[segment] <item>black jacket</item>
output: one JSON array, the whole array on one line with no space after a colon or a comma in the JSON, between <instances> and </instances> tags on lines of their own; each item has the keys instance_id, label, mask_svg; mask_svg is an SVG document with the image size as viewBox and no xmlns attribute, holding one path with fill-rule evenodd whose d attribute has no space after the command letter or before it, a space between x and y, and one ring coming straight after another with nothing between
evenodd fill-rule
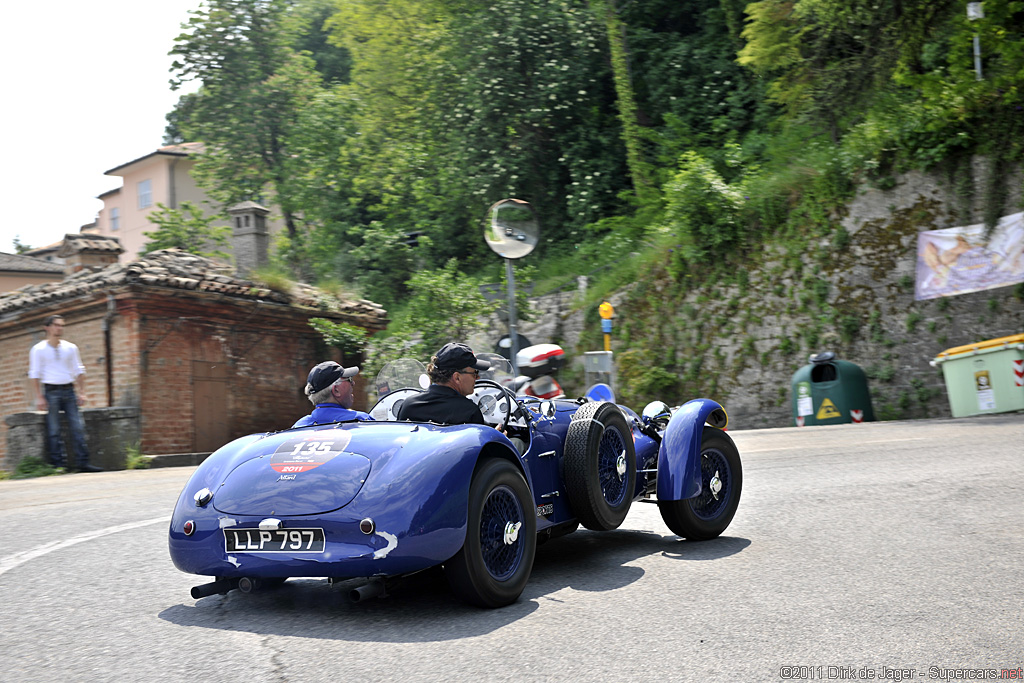
<instances>
[{"instance_id":1,"label":"black jacket","mask_svg":"<svg viewBox=\"0 0 1024 683\"><path fill-rule=\"evenodd\" d=\"M398 413L398 419L446 424L485 424L479 407L471 400L462 396L455 390L447 386L432 384L427 390L405 400Z\"/></svg>"}]
</instances>

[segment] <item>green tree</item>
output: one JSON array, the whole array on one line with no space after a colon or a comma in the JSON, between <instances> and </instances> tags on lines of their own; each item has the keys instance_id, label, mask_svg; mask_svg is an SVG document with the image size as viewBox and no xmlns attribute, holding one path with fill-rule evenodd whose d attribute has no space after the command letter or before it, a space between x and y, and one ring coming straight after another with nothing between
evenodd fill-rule
<instances>
[{"instance_id":1,"label":"green tree","mask_svg":"<svg viewBox=\"0 0 1024 683\"><path fill-rule=\"evenodd\" d=\"M290 48L295 32L304 28L302 21L289 21L289 11L294 4L286 0L211 0L192 13L185 32L175 39L172 88L197 79L202 86L178 113L177 134L206 145L198 157L194 173L199 183L216 199L227 206L245 200L275 203L280 208L290 240L298 240L301 209L295 200L292 180L303 161L291 154L291 137L301 110L312 100L322 85L311 58Z\"/></svg>"},{"instance_id":2,"label":"green tree","mask_svg":"<svg viewBox=\"0 0 1024 683\"><path fill-rule=\"evenodd\" d=\"M208 257L228 258L227 254L215 248L227 244L229 232L228 227L212 225L217 217L204 215L203 211L192 202L183 201L180 209L172 209L158 202L156 209L149 214L148 220L157 225L157 230L146 232L149 240L141 251L140 255L167 248L178 248L190 253Z\"/></svg>"},{"instance_id":3,"label":"green tree","mask_svg":"<svg viewBox=\"0 0 1024 683\"><path fill-rule=\"evenodd\" d=\"M742 192L726 183L708 160L695 152L688 152L681 157L678 171L673 178L665 187L666 223L663 229L678 236L682 243L683 253L690 259L702 259L708 257L721 258L741 244L746 237L745 227L741 217Z\"/></svg>"},{"instance_id":4,"label":"green tree","mask_svg":"<svg viewBox=\"0 0 1024 683\"><path fill-rule=\"evenodd\" d=\"M13 239L13 245L16 254L23 254L33 249L31 246L24 243L20 241L20 235L16 235Z\"/></svg>"},{"instance_id":5,"label":"green tree","mask_svg":"<svg viewBox=\"0 0 1024 683\"><path fill-rule=\"evenodd\" d=\"M888 85L898 63L917 65L922 47L939 26L949 21L951 12L963 5L954 0L761 0L747 6L749 21L742 35L748 42L738 54L739 62L773 78L769 91L771 98L786 106L791 115L803 115L824 126L834 142L867 108L874 93Z\"/></svg>"},{"instance_id":6,"label":"green tree","mask_svg":"<svg viewBox=\"0 0 1024 683\"><path fill-rule=\"evenodd\" d=\"M326 343L338 349L342 353L343 365L346 357L351 363L362 354L366 347L368 339L366 330L343 322L336 322L322 318L311 318L308 322L313 329L320 333Z\"/></svg>"},{"instance_id":7,"label":"green tree","mask_svg":"<svg viewBox=\"0 0 1024 683\"><path fill-rule=\"evenodd\" d=\"M440 270L418 272L410 278L408 285L411 295L399 331L405 331L409 337L418 333L420 340L416 348L420 355L428 355L444 344L453 341L464 341L473 333L486 329L486 318L494 312L500 304L496 302L488 302L481 293L479 279L461 272L458 259L452 259Z\"/></svg>"},{"instance_id":8,"label":"green tree","mask_svg":"<svg viewBox=\"0 0 1024 683\"><path fill-rule=\"evenodd\" d=\"M527 199L537 210L546 235L538 253L553 245L580 238L580 227L620 206L617 194L629 184L606 58L602 25L582 2L526 0L397 0L385 3L357 0L344 3L332 21L336 40L350 49L354 57L353 85L360 101L359 139L351 150L363 164L353 182L361 193L380 197L377 209L389 225L431 236L430 264L439 264L456 255L475 267L491 257L480 237L482 220L490 203L509 196Z\"/></svg>"},{"instance_id":9,"label":"green tree","mask_svg":"<svg viewBox=\"0 0 1024 683\"><path fill-rule=\"evenodd\" d=\"M650 172L644 159L641 136L639 132L638 110L628 61L629 53L625 28L619 16L615 0L590 0L590 4L597 16L603 18L607 34L616 92L616 102L623 133L623 139L634 190L638 195L647 196L651 187Z\"/></svg>"}]
</instances>

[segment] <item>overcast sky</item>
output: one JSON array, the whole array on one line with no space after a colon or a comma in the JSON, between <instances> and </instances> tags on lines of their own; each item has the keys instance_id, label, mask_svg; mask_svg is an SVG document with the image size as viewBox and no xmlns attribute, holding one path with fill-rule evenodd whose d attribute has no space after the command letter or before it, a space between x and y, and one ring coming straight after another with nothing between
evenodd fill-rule
<instances>
[{"instance_id":1,"label":"overcast sky","mask_svg":"<svg viewBox=\"0 0 1024 683\"><path fill-rule=\"evenodd\" d=\"M162 144L165 116L179 97L168 88L171 46L190 10L198 8L201 0L160 0L152 3L135 0L59 0L48 2L6 3L0 51L1 93L0 120L4 141L0 196L3 215L0 221L0 252L14 253L13 238L34 247L51 244L93 221L102 204L95 196L121 186L121 178L102 175L107 170L151 152Z\"/></svg>"}]
</instances>

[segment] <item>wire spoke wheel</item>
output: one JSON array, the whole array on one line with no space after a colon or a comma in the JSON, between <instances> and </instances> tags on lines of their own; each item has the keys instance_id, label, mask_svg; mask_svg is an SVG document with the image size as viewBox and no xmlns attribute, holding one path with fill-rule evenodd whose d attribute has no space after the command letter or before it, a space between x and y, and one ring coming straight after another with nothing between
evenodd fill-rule
<instances>
[{"instance_id":1,"label":"wire spoke wheel","mask_svg":"<svg viewBox=\"0 0 1024 683\"><path fill-rule=\"evenodd\" d=\"M626 458L625 453L626 448L622 434L614 427L609 427L604 430L598 449L598 473L601 489L605 500L612 506L620 505L627 494L626 488L627 478L624 471Z\"/></svg>"},{"instance_id":2,"label":"wire spoke wheel","mask_svg":"<svg viewBox=\"0 0 1024 683\"><path fill-rule=\"evenodd\" d=\"M525 587L531 573L537 544L536 517L532 512L533 495L522 473L511 461L501 458L491 458L479 462L470 487L467 516L466 538L463 546L457 554L444 564L445 574L454 593L467 602L484 607L501 607L515 602Z\"/></svg>"},{"instance_id":3,"label":"wire spoke wheel","mask_svg":"<svg viewBox=\"0 0 1024 683\"><path fill-rule=\"evenodd\" d=\"M696 516L704 520L713 520L723 511L728 501L728 491L732 482L730 467L727 459L722 451L716 448L711 448L702 452L701 456L702 460L701 465L702 487L701 494L691 501L691 507Z\"/></svg>"},{"instance_id":4,"label":"wire spoke wheel","mask_svg":"<svg viewBox=\"0 0 1024 683\"><path fill-rule=\"evenodd\" d=\"M658 500L658 506L664 521L674 534L692 540L707 540L720 536L731 522L738 507L742 486L742 466L737 448L726 433L716 428L705 426L702 435L700 458L701 491L695 498L680 500Z\"/></svg>"},{"instance_id":5,"label":"wire spoke wheel","mask_svg":"<svg viewBox=\"0 0 1024 683\"><path fill-rule=\"evenodd\" d=\"M518 534L523 525L525 514L513 491L508 486L501 486L492 490L484 504L481 514L480 537L483 563L492 577L499 581L507 580L514 572L522 559L525 543L520 541Z\"/></svg>"}]
</instances>

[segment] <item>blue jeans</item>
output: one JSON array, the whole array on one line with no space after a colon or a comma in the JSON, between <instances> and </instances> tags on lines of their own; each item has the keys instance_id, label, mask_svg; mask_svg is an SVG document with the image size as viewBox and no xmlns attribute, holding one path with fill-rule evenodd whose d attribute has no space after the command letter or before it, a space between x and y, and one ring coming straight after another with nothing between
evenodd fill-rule
<instances>
[{"instance_id":1,"label":"blue jeans","mask_svg":"<svg viewBox=\"0 0 1024 683\"><path fill-rule=\"evenodd\" d=\"M61 432L60 415L61 410L67 415L72 442L78 466L88 465L89 455L86 444L84 425L79 409L73 386L57 387L50 385L43 388L48 406L47 423L48 447L51 463L55 467L65 467L65 456Z\"/></svg>"}]
</instances>

